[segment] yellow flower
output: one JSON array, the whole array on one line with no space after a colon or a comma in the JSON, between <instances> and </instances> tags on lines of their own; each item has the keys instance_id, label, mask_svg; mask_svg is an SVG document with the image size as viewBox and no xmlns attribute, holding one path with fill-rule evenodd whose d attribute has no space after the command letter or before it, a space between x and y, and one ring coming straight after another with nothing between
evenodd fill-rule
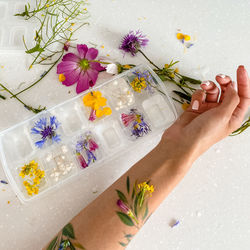
<instances>
[{"instance_id":1,"label":"yellow flower","mask_svg":"<svg viewBox=\"0 0 250 250\"><path fill-rule=\"evenodd\" d=\"M171 72L170 77L174 78L175 76L173 72L172 74Z\"/></svg>"},{"instance_id":2,"label":"yellow flower","mask_svg":"<svg viewBox=\"0 0 250 250\"><path fill-rule=\"evenodd\" d=\"M167 69L169 66L169 64L165 64L164 67Z\"/></svg>"},{"instance_id":3,"label":"yellow flower","mask_svg":"<svg viewBox=\"0 0 250 250\"><path fill-rule=\"evenodd\" d=\"M66 80L66 78L64 74L59 74L59 81L62 82Z\"/></svg>"},{"instance_id":4,"label":"yellow flower","mask_svg":"<svg viewBox=\"0 0 250 250\"><path fill-rule=\"evenodd\" d=\"M188 35L184 35L184 40L186 41L188 41L192 38Z\"/></svg>"},{"instance_id":5,"label":"yellow flower","mask_svg":"<svg viewBox=\"0 0 250 250\"><path fill-rule=\"evenodd\" d=\"M125 69L128 69L133 68L131 66L126 64L127 65L123 65L124 70Z\"/></svg>"},{"instance_id":6,"label":"yellow flower","mask_svg":"<svg viewBox=\"0 0 250 250\"><path fill-rule=\"evenodd\" d=\"M100 118L101 117L105 115L111 115L112 113L112 112L111 108L107 107L104 107L106 108L96 110L96 117Z\"/></svg>"},{"instance_id":7,"label":"yellow flower","mask_svg":"<svg viewBox=\"0 0 250 250\"><path fill-rule=\"evenodd\" d=\"M179 69L177 68L175 68L174 72L177 73L179 72Z\"/></svg>"},{"instance_id":8,"label":"yellow flower","mask_svg":"<svg viewBox=\"0 0 250 250\"><path fill-rule=\"evenodd\" d=\"M85 106L90 107L95 110L97 110L101 107L105 106L106 104L107 99L103 97L102 98L102 93L99 91L93 91L91 92L90 92L86 95L83 98L83 102Z\"/></svg>"},{"instance_id":9,"label":"yellow flower","mask_svg":"<svg viewBox=\"0 0 250 250\"><path fill-rule=\"evenodd\" d=\"M135 91L141 93L141 90L145 89L147 86L145 78L141 77L140 78L136 77L130 84L131 86L134 90Z\"/></svg>"},{"instance_id":10,"label":"yellow flower","mask_svg":"<svg viewBox=\"0 0 250 250\"><path fill-rule=\"evenodd\" d=\"M139 187L140 191L145 191L143 192L148 191L150 194L154 192L154 187L152 184L151 186L149 185L145 182L138 184L138 189Z\"/></svg>"},{"instance_id":11,"label":"yellow flower","mask_svg":"<svg viewBox=\"0 0 250 250\"><path fill-rule=\"evenodd\" d=\"M182 109L185 110L191 105L185 102L182 104Z\"/></svg>"},{"instance_id":12,"label":"yellow flower","mask_svg":"<svg viewBox=\"0 0 250 250\"><path fill-rule=\"evenodd\" d=\"M184 38L184 34L181 33L177 33L176 36L178 40L180 40Z\"/></svg>"}]
</instances>

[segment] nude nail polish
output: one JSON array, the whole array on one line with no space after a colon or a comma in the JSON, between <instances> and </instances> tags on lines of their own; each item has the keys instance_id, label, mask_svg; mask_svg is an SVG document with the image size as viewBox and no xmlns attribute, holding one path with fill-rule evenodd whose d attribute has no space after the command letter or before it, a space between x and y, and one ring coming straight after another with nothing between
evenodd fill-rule
<instances>
[{"instance_id":1,"label":"nude nail polish","mask_svg":"<svg viewBox=\"0 0 250 250\"><path fill-rule=\"evenodd\" d=\"M192 105L192 109L194 110L198 110L199 108L199 101L195 100Z\"/></svg>"},{"instance_id":2,"label":"nude nail polish","mask_svg":"<svg viewBox=\"0 0 250 250\"><path fill-rule=\"evenodd\" d=\"M227 76L223 74L221 74L216 75L222 78L225 78Z\"/></svg>"},{"instance_id":3,"label":"nude nail polish","mask_svg":"<svg viewBox=\"0 0 250 250\"><path fill-rule=\"evenodd\" d=\"M210 85L210 81L202 81L201 85L204 85L209 86Z\"/></svg>"}]
</instances>

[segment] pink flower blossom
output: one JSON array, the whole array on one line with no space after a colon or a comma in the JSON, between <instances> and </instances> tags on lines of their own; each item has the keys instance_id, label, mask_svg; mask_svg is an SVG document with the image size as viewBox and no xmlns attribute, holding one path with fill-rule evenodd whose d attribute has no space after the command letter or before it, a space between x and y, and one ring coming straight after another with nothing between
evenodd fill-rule
<instances>
[{"instance_id":1,"label":"pink flower blossom","mask_svg":"<svg viewBox=\"0 0 250 250\"><path fill-rule=\"evenodd\" d=\"M98 149L99 146L98 145L94 140L90 139L89 138L88 144L89 142L89 147L90 151L96 151L94 150Z\"/></svg>"},{"instance_id":2,"label":"pink flower blossom","mask_svg":"<svg viewBox=\"0 0 250 250\"><path fill-rule=\"evenodd\" d=\"M98 50L94 48L89 48L85 45L77 45L78 54L68 53L63 57L62 62L57 65L57 74L62 74L65 76L65 80L62 83L63 85L70 86L77 82L76 93L80 93L86 90L95 85L99 72L105 70L105 68L101 66L99 62L94 61L98 54Z\"/></svg>"}]
</instances>

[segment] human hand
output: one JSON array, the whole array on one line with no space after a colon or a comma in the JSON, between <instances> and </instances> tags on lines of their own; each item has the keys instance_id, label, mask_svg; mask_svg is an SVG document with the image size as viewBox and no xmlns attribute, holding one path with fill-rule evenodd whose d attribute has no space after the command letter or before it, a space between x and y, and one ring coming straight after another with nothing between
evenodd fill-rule
<instances>
[{"instance_id":1,"label":"human hand","mask_svg":"<svg viewBox=\"0 0 250 250\"><path fill-rule=\"evenodd\" d=\"M239 66L237 70L237 84L233 82L230 77L221 74L216 76L216 81L220 84L222 92L219 104L217 102L219 90L212 81L208 81L202 82L201 87L202 89L196 91L192 96L192 100L189 107L170 128L166 130L163 136L163 140L169 145L168 150L172 152L173 157L183 157L186 155L192 162L210 147L214 144L227 136L240 127L246 113L250 104L250 80L244 66ZM234 90L238 88L238 92Z\"/></svg>"}]
</instances>

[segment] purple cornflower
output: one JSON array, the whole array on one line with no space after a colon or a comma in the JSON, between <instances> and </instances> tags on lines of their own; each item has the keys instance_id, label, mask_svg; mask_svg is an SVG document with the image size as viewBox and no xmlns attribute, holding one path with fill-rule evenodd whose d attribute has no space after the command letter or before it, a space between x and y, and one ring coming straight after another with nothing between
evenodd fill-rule
<instances>
[{"instance_id":1,"label":"purple cornflower","mask_svg":"<svg viewBox=\"0 0 250 250\"><path fill-rule=\"evenodd\" d=\"M119 49L123 50L126 53L131 53L132 56L136 56L134 55L142 48L140 47L145 47L149 41L146 37L146 36L142 34L142 32L138 30L139 31L131 31L126 35L123 38L120 45Z\"/></svg>"},{"instance_id":2,"label":"purple cornflower","mask_svg":"<svg viewBox=\"0 0 250 250\"><path fill-rule=\"evenodd\" d=\"M31 134L37 134L41 136L41 140L40 140L34 143L38 148L42 148L45 143L48 139L52 140L52 142L57 142L57 143L61 141L60 137L61 136L57 134L56 131L60 125L55 116L51 116L48 123L46 117L41 118L38 122L36 122L34 127L31 130Z\"/></svg>"}]
</instances>

